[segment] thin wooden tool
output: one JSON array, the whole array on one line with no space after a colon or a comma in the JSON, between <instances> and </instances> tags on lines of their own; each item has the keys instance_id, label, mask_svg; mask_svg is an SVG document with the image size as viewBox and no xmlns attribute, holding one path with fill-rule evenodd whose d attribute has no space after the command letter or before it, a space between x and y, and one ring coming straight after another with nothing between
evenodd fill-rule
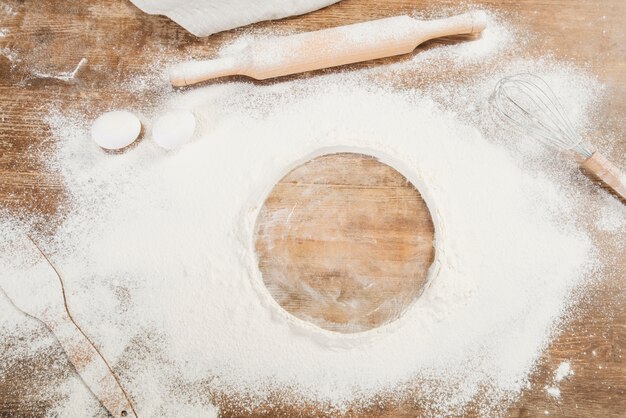
<instances>
[{"instance_id":1,"label":"thin wooden tool","mask_svg":"<svg viewBox=\"0 0 626 418\"><path fill-rule=\"evenodd\" d=\"M595 151L589 158L581 162L581 167L598 179L620 196L626 202L626 176L613 164L601 154Z\"/></svg>"},{"instance_id":2,"label":"thin wooden tool","mask_svg":"<svg viewBox=\"0 0 626 418\"><path fill-rule=\"evenodd\" d=\"M614 165L601 154L593 150L590 144L584 141L573 127L559 101L546 82L536 75L524 73L506 77L499 81L494 92L495 106L504 118L532 136L551 146L573 153L583 169L602 182L626 202L626 176Z\"/></svg>"},{"instance_id":3,"label":"thin wooden tool","mask_svg":"<svg viewBox=\"0 0 626 418\"><path fill-rule=\"evenodd\" d=\"M89 339L78 326L73 319L68 309L63 283L58 271L33 240L29 238L33 245L41 255L39 262L32 264L16 277L3 281L1 289L12 303L21 311L45 324L55 336L63 348L74 367L85 384L113 417L136 417L136 413L127 396L107 362Z\"/></svg>"},{"instance_id":4,"label":"thin wooden tool","mask_svg":"<svg viewBox=\"0 0 626 418\"><path fill-rule=\"evenodd\" d=\"M475 11L443 19L428 21L421 21L406 15L393 17L288 36L254 40L236 54L206 61L191 61L178 64L170 69L170 80L173 86L184 86L227 75L244 75L260 80L309 71L409 53L426 40L449 35L480 33L486 26L486 14L482 11Z\"/></svg>"}]
</instances>

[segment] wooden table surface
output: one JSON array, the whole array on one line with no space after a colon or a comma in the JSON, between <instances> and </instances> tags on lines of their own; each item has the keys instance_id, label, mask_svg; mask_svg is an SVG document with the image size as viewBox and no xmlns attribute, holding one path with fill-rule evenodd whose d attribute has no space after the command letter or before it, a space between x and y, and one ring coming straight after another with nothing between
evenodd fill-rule
<instances>
[{"instance_id":1,"label":"wooden table surface","mask_svg":"<svg viewBox=\"0 0 626 418\"><path fill-rule=\"evenodd\" d=\"M366 331L397 319L421 293L427 281L429 269L434 259L434 227L431 214L416 188L398 171L370 156L352 153L336 153L318 157L297 167L280 180L266 199L256 222L255 246L264 283L272 296L286 310L297 317L328 330L345 333Z\"/></svg>"},{"instance_id":2,"label":"wooden table surface","mask_svg":"<svg viewBox=\"0 0 626 418\"><path fill-rule=\"evenodd\" d=\"M206 39L196 39L166 18L146 15L124 0L65 1L45 0L5 0L0 3L0 91L0 206L15 211L42 215L47 218L64 212L64 192L56 176L46 171L43 164L31 150L50 150L50 136L42 118L50 107L65 109L87 109L90 117L112 108L145 108L150 106L150 99L130 92L126 83L135 75L146 73L145 65L159 56L165 63L180 57L210 57L220 45L237 36L237 30L219 34ZM625 294L626 248L608 242L599 249L611 263L604 273L605 279L588 287L588 297L582 302L578 315L570 319L561 335L550 344L532 378L532 385L509 410L509 416L544 416L544 411L552 415L602 417L623 416L626 409L626 366L623 358L626 341L626 317ZM607 132L619 132L626 108L626 4L624 0L573 1L569 0L476 0L476 4L500 13L535 35L533 41L519 54L536 56L550 52L557 58L570 61L594 74L607 86L606 95L598 112L602 123L595 133L601 138ZM65 356L59 347L43 359L25 359L20 367L0 375L0 417L41 416L52 401L32 396L41 392L42 373L52 377L72 371L67 362L62 363L67 370L58 370L59 359ZM258 28L273 27L298 31L316 29L421 10L433 3L423 0L345 0L340 3L304 16L257 24ZM361 413L370 416L418 416L421 410L419 402L387 404ZM575 375L560 384L561 400L547 397L544 387L551 384L553 372L561 361L571 361ZM257 409L247 415L283 416L314 413L294 409L277 401L272 409ZM219 397L218 402L224 416L238 416L243 414L228 397ZM609 152L611 157L623 166L626 141L622 141ZM76 77L68 81L57 77L75 68L83 57L87 60ZM442 0L437 5L459 9L456 1ZM382 65L394 58L350 67ZM40 378L33 380L28 370L38 370ZM419 50L453 39L428 43ZM153 86L156 95L167 86ZM53 371L45 369L50 364L58 365ZM292 78L316 76L306 73Z\"/></svg>"}]
</instances>

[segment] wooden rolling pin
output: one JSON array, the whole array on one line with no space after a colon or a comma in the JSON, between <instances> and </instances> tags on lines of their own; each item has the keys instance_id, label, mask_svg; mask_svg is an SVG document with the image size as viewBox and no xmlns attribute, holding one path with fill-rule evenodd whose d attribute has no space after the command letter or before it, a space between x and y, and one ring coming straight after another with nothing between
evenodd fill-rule
<instances>
[{"instance_id":1,"label":"wooden rolling pin","mask_svg":"<svg viewBox=\"0 0 626 418\"><path fill-rule=\"evenodd\" d=\"M475 11L447 18L429 21L421 21L406 15L388 18L288 36L253 40L236 54L205 61L191 61L181 63L172 67L169 74L173 86L184 86L224 76L235 75L244 75L260 80L309 71L409 53L426 40L449 35L480 33L486 26L486 14L482 11Z\"/></svg>"}]
</instances>

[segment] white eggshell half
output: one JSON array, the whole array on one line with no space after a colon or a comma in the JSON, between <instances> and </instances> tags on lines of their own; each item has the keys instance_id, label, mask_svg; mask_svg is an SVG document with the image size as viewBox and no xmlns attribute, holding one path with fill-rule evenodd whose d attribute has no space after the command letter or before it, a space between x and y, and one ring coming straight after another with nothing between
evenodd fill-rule
<instances>
[{"instance_id":1,"label":"white eggshell half","mask_svg":"<svg viewBox=\"0 0 626 418\"><path fill-rule=\"evenodd\" d=\"M141 131L141 123L137 117L132 113L127 111L112 111L100 115L93 123L91 127L91 134L92 138L100 147L110 150L117 150L126 147L135 141L138 137Z\"/></svg>"},{"instance_id":2,"label":"white eggshell half","mask_svg":"<svg viewBox=\"0 0 626 418\"><path fill-rule=\"evenodd\" d=\"M152 136L155 142L162 147L168 150L172 150L181 146L190 140L195 131L196 125L196 121L193 113L187 110L173 110L162 115L154 124L152 131Z\"/></svg>"}]
</instances>

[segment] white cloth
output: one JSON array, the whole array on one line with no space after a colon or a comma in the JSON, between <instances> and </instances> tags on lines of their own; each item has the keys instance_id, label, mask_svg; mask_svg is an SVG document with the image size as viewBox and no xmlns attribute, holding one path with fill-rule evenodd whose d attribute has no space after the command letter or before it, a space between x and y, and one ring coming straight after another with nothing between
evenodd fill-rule
<instances>
[{"instance_id":1,"label":"white cloth","mask_svg":"<svg viewBox=\"0 0 626 418\"><path fill-rule=\"evenodd\" d=\"M200 37L226 30L265 20L276 19L294 15L303 14L326 6L340 0L131 0L135 5L147 13L165 15L193 34Z\"/></svg>"}]
</instances>

